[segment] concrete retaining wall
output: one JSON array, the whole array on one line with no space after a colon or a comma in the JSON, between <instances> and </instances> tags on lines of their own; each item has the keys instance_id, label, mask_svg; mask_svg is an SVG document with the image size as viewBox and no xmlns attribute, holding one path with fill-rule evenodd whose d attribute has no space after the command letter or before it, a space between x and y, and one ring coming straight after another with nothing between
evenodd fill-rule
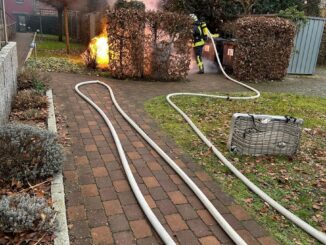
<instances>
[{"instance_id":1,"label":"concrete retaining wall","mask_svg":"<svg viewBox=\"0 0 326 245\"><path fill-rule=\"evenodd\" d=\"M10 42L0 50L0 125L4 124L8 121L8 117L10 113L12 100L17 90L17 77L18 65L17 50L16 43Z\"/></svg>"}]
</instances>

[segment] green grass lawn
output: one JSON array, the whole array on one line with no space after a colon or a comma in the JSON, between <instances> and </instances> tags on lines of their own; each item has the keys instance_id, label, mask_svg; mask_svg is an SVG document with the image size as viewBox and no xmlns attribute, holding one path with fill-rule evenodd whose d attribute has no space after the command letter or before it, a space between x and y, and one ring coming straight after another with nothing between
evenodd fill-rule
<instances>
[{"instance_id":1,"label":"green grass lawn","mask_svg":"<svg viewBox=\"0 0 326 245\"><path fill-rule=\"evenodd\" d=\"M64 72L80 74L95 75L107 77L109 73L98 70L93 70L86 67L83 59L82 55L88 47L83 44L76 42L71 41L70 45L71 48L69 56L66 52L66 46L65 39L63 42L59 42L57 36L50 35L46 35L40 36L40 34L37 38L37 57L36 59L34 53L28 61L27 66L41 71L50 72Z\"/></svg>"},{"instance_id":2,"label":"green grass lawn","mask_svg":"<svg viewBox=\"0 0 326 245\"><path fill-rule=\"evenodd\" d=\"M86 50L86 46L82 44L71 41L71 50L70 55L66 54L66 45L65 41L59 42L57 36L47 35L40 36L39 34L36 41L37 45L37 56L35 59L35 53L31 56L27 63L27 67L34 67L41 71L52 72L69 72L73 73L84 74L89 73L84 64L81 54Z\"/></svg>"},{"instance_id":3,"label":"green grass lawn","mask_svg":"<svg viewBox=\"0 0 326 245\"><path fill-rule=\"evenodd\" d=\"M185 111L198 126L227 158L252 181L277 201L316 228L325 231L326 227L325 201L326 197L325 185L326 139L326 99L286 94L264 93L260 99L249 101L229 101L216 99L193 97L179 97L173 99L179 107ZM159 97L148 101L145 105L147 111L174 140L224 188L240 204L254 217L282 244L318 244L318 242L274 211L259 198L251 192L224 166L198 138L184 121L167 103L164 97ZM229 152L226 145L228 140L231 118L237 112L255 114L288 115L298 118L303 118L305 122L303 132L300 152L293 158L278 156L265 156L255 157L235 155Z\"/></svg>"}]
</instances>

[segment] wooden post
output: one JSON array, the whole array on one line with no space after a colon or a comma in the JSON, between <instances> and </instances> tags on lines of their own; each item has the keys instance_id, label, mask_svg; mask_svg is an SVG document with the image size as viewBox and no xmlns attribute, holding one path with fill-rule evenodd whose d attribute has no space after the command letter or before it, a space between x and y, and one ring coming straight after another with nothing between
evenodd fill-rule
<instances>
[{"instance_id":1,"label":"wooden post","mask_svg":"<svg viewBox=\"0 0 326 245\"><path fill-rule=\"evenodd\" d=\"M58 11L58 37L60 42L63 42L63 22L62 24L63 16L63 8L61 7L57 9Z\"/></svg>"},{"instance_id":2,"label":"wooden post","mask_svg":"<svg viewBox=\"0 0 326 245\"><path fill-rule=\"evenodd\" d=\"M64 8L64 12L65 30L66 42L66 46L67 54L70 54L70 43L69 28L68 10L68 8L66 5Z\"/></svg>"}]
</instances>

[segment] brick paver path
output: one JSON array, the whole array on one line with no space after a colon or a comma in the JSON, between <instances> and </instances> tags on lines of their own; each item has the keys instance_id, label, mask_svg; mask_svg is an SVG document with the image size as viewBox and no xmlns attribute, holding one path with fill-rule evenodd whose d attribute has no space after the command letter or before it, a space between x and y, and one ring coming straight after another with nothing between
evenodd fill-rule
<instances>
[{"instance_id":1,"label":"brick paver path","mask_svg":"<svg viewBox=\"0 0 326 245\"><path fill-rule=\"evenodd\" d=\"M23 66L28 53L30 48L30 45L33 39L33 34L31 33L16 33L16 36L14 40L13 41L17 43L17 52L19 68L20 70L22 66Z\"/></svg>"},{"instance_id":2,"label":"brick paver path","mask_svg":"<svg viewBox=\"0 0 326 245\"><path fill-rule=\"evenodd\" d=\"M67 154L67 161L64 167L65 185L68 219L72 244L162 244L161 240L149 224L137 203L135 198L131 191L119 160L113 140L107 127L100 116L73 91L74 85L79 82L91 80L88 76L65 74L53 74L53 84L56 108L67 117L68 130L72 141L72 145ZM154 212L177 242L181 244L233 244L229 238L217 224L196 197L174 172L134 131L124 120L113 106L106 89L98 84L81 88L83 92L89 95L107 114L112 119L130 161L131 167L142 191ZM273 244L274 242L266 233L240 206L236 205L231 197L224 193L218 185L197 165L186 155L167 137L161 132L144 111L143 105L144 101L155 96L178 91L223 91L235 91L240 89L221 78L217 81L179 83L165 83L118 81L101 79L111 85L121 106L189 175L198 185L226 219L249 244Z\"/></svg>"}]
</instances>

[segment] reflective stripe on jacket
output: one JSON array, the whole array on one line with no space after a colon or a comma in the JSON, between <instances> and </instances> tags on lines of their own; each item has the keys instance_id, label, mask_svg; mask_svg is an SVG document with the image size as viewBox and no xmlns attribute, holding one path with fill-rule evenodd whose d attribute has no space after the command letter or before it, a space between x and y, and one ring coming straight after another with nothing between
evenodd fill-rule
<instances>
[{"instance_id":1,"label":"reflective stripe on jacket","mask_svg":"<svg viewBox=\"0 0 326 245\"><path fill-rule=\"evenodd\" d=\"M194 26L193 35L193 47L204 46L207 39L208 33L208 29L206 23L202 22L195 22Z\"/></svg>"}]
</instances>

